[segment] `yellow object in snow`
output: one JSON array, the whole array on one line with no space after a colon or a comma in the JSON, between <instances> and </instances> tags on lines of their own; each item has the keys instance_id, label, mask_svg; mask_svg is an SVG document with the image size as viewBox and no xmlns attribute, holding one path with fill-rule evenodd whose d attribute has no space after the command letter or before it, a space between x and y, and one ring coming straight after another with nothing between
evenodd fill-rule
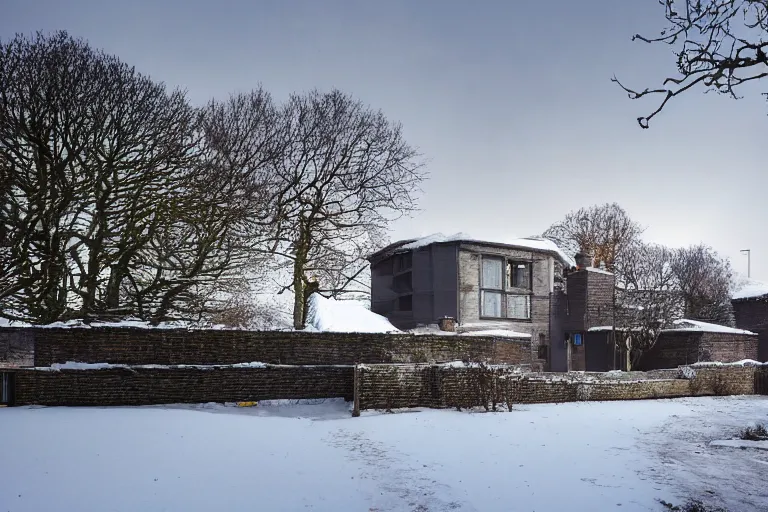
<instances>
[{"instance_id":1,"label":"yellow object in snow","mask_svg":"<svg viewBox=\"0 0 768 512\"><path fill-rule=\"evenodd\" d=\"M237 406L240 407L252 407L257 406L258 402L256 401L244 401L240 402L237 402Z\"/></svg>"}]
</instances>

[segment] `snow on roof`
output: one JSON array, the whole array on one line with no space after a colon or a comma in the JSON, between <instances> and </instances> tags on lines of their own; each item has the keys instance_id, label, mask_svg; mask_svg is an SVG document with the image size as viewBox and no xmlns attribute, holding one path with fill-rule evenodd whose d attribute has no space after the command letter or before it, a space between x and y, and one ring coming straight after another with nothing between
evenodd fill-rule
<instances>
[{"instance_id":1,"label":"snow on roof","mask_svg":"<svg viewBox=\"0 0 768 512\"><path fill-rule=\"evenodd\" d=\"M733 295L732 299L736 300L756 298L768 295L768 283L752 280L742 287L735 293Z\"/></svg>"},{"instance_id":2,"label":"snow on roof","mask_svg":"<svg viewBox=\"0 0 768 512\"><path fill-rule=\"evenodd\" d=\"M437 233L409 241L406 243L397 247L395 252L412 250L428 246L434 243L462 242L488 243L513 246L517 248L544 251L556 254L565 264L572 267L576 265L575 260L549 239L538 237L517 238L508 240L483 240L474 238L466 233L460 233L447 236L441 233Z\"/></svg>"},{"instance_id":3,"label":"snow on roof","mask_svg":"<svg viewBox=\"0 0 768 512\"><path fill-rule=\"evenodd\" d=\"M594 267L588 267L585 269L589 272L599 273L609 275L614 275L613 273L606 270Z\"/></svg>"},{"instance_id":4,"label":"snow on roof","mask_svg":"<svg viewBox=\"0 0 768 512\"><path fill-rule=\"evenodd\" d=\"M310 330L322 332L342 332L375 333L400 332L386 318L369 310L360 302L351 300L347 301L327 298L315 293L310 296L307 318L307 325Z\"/></svg>"},{"instance_id":5,"label":"snow on roof","mask_svg":"<svg viewBox=\"0 0 768 512\"><path fill-rule=\"evenodd\" d=\"M743 334L756 335L752 332L747 330L733 328L716 324L687 319L680 319L673 322L676 327L666 330L675 331L691 331L717 333Z\"/></svg>"}]
</instances>

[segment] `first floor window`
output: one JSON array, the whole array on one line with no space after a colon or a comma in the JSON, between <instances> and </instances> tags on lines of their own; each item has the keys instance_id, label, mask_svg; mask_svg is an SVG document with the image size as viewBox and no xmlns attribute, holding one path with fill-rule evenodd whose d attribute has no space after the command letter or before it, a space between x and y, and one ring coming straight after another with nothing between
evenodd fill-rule
<instances>
[{"instance_id":1,"label":"first floor window","mask_svg":"<svg viewBox=\"0 0 768 512\"><path fill-rule=\"evenodd\" d=\"M506 318L526 320L530 319L531 314L530 301L530 296L526 295L507 295L506 300Z\"/></svg>"},{"instance_id":2,"label":"first floor window","mask_svg":"<svg viewBox=\"0 0 768 512\"><path fill-rule=\"evenodd\" d=\"M482 316L487 317L493 317L498 318L503 317L502 312L502 292L486 291L482 291Z\"/></svg>"}]
</instances>

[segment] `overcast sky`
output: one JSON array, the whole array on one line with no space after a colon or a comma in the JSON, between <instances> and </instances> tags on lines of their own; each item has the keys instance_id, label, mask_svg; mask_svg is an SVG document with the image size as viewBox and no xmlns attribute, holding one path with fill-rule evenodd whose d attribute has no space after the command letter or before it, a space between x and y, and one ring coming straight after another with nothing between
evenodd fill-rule
<instances>
[{"instance_id":1,"label":"overcast sky","mask_svg":"<svg viewBox=\"0 0 768 512\"><path fill-rule=\"evenodd\" d=\"M631 86L657 86L675 64L669 48L630 42L633 32L652 33L663 27L663 11L656 0L440 1L387 0L383 1L89 0L2 0L0 38L7 39L15 33L64 29L121 58L157 80L185 88L194 104L263 84L278 100L297 90L341 88L402 123L408 140L427 158L430 179L425 185L420 215L393 225L392 238L461 231L495 241L540 233L568 211L591 204L617 201L644 227L646 239L675 246L706 242L731 259L735 269L746 274L746 259L738 250L752 248L752 277L768 280L768 239L766 233L768 178L764 160L768 105L754 87L740 102L696 90L670 104L647 131L639 129L635 118L652 110L655 104L632 101L609 79L615 74Z\"/></svg>"}]
</instances>

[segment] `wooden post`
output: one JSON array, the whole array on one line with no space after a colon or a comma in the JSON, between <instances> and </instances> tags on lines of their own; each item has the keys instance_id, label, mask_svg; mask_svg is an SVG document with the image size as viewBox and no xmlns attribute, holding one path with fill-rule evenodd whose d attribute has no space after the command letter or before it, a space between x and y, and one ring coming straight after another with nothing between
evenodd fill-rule
<instances>
[{"instance_id":1,"label":"wooden post","mask_svg":"<svg viewBox=\"0 0 768 512\"><path fill-rule=\"evenodd\" d=\"M358 364L355 364L354 368L353 381L353 406L352 417L360 417L360 369Z\"/></svg>"}]
</instances>

